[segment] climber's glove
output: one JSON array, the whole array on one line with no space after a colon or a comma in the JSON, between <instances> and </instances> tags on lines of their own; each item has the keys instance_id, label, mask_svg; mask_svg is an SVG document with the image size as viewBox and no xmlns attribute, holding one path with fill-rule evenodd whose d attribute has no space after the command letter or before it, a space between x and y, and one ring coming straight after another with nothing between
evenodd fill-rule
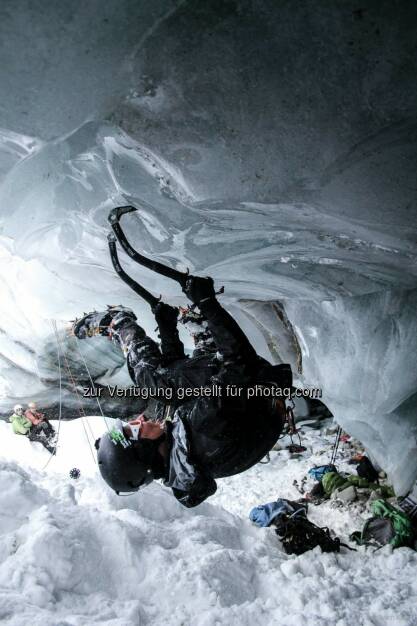
<instances>
[{"instance_id":1,"label":"climber's glove","mask_svg":"<svg viewBox=\"0 0 417 626\"><path fill-rule=\"evenodd\" d=\"M179 310L179 309L168 304L163 302L158 302L152 309L152 311L158 324L159 325L163 325L176 326Z\"/></svg>"},{"instance_id":2,"label":"climber's glove","mask_svg":"<svg viewBox=\"0 0 417 626\"><path fill-rule=\"evenodd\" d=\"M187 277L183 290L183 291L192 302L197 305L203 302L203 301L215 298L216 294L214 288L214 280L210 277L200 277L191 275Z\"/></svg>"}]
</instances>

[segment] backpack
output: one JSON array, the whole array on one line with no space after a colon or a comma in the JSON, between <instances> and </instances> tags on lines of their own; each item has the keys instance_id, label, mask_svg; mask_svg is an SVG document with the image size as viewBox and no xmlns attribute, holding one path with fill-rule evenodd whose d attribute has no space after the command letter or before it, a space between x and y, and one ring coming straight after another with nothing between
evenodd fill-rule
<instances>
[{"instance_id":1,"label":"backpack","mask_svg":"<svg viewBox=\"0 0 417 626\"><path fill-rule=\"evenodd\" d=\"M399 506L402 510L410 519L414 529L417 527L417 501L413 495L409 494L409 495L405 497L399 502Z\"/></svg>"},{"instance_id":2,"label":"backpack","mask_svg":"<svg viewBox=\"0 0 417 626\"><path fill-rule=\"evenodd\" d=\"M290 516L286 515L281 515L273 520L272 524L277 527L275 531L279 537L287 554L294 554L299 555L320 545L323 552L339 552L341 543L338 538L332 538L327 527L320 528L307 519L307 517L301 511Z\"/></svg>"},{"instance_id":3,"label":"backpack","mask_svg":"<svg viewBox=\"0 0 417 626\"><path fill-rule=\"evenodd\" d=\"M363 478L373 483L379 483L379 477L378 473L371 462L368 457L364 456L360 461L356 468L357 473L359 477Z\"/></svg>"},{"instance_id":4,"label":"backpack","mask_svg":"<svg viewBox=\"0 0 417 626\"><path fill-rule=\"evenodd\" d=\"M355 532L350 535L350 539L361 545L375 545L379 547L389 544L395 548L404 546L407 547L413 547L414 541L414 534L411 521L406 514L392 506L383 500L379 499L374 501L371 508L374 516L365 521L362 531Z\"/></svg>"}]
</instances>

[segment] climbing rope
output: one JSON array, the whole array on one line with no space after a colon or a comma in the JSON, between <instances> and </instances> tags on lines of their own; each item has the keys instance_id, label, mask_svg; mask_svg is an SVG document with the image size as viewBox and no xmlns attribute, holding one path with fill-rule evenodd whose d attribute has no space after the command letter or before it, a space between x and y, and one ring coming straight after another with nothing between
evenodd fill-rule
<instances>
[{"instance_id":1,"label":"climbing rope","mask_svg":"<svg viewBox=\"0 0 417 626\"><path fill-rule=\"evenodd\" d=\"M58 443L60 432L61 423L62 415L62 374L61 357L61 353L58 341L58 333L56 323L54 320L53 326L57 344L58 367L59 369L59 414L57 434L57 443Z\"/></svg>"},{"instance_id":2,"label":"climbing rope","mask_svg":"<svg viewBox=\"0 0 417 626\"><path fill-rule=\"evenodd\" d=\"M98 396L96 392L96 387L92 377L86 361L84 356L78 345L76 338L74 336L74 344L76 347L78 353L82 360L84 366L89 378L91 385L94 390L95 399L96 399L99 410L104 421L107 429L110 433L110 428L101 406Z\"/></svg>"},{"instance_id":3,"label":"climbing rope","mask_svg":"<svg viewBox=\"0 0 417 626\"><path fill-rule=\"evenodd\" d=\"M43 465L42 471L46 469L49 464L54 456L56 456L60 433L61 422L62 414L62 376L61 359L61 355L60 346L59 346L57 329L55 320L51 320L51 324L55 335L56 341L57 357L59 373L59 410L58 425L55 443L55 454L50 456L50 457L44 466Z\"/></svg>"},{"instance_id":4,"label":"climbing rope","mask_svg":"<svg viewBox=\"0 0 417 626\"><path fill-rule=\"evenodd\" d=\"M87 430L86 423L87 423L92 439L94 439L94 435L88 422L83 406L83 404L78 391L75 379L72 372L66 355L64 350L63 350L61 341L59 337L59 333L57 331L57 340L61 350L64 360L69 379L73 386L79 405L78 410L81 420L84 431L94 463L96 463L96 459Z\"/></svg>"}]
</instances>

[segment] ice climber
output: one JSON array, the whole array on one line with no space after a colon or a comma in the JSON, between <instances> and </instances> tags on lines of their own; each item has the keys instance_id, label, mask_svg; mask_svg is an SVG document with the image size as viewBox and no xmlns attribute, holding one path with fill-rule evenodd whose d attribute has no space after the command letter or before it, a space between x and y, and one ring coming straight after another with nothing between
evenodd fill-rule
<instances>
[{"instance_id":1,"label":"ice climber","mask_svg":"<svg viewBox=\"0 0 417 626\"><path fill-rule=\"evenodd\" d=\"M217 300L212 279L186 275L149 260L129 248L137 261L155 270L180 280L184 292L200 313L195 313L199 321L204 320L204 341L199 341L197 350L187 359L177 328L178 309L161 302L124 274L117 259L114 240L109 238L113 263L119 275L150 303L158 325L160 345L148 337L132 311L124 307L109 307L107 311L89 313L73 324L73 333L80 339L99 334L109 337L124 353L131 378L136 386L158 392L158 400L165 410L153 421L143 415L128 423L118 420L113 430L96 441L99 469L104 479L116 493L133 492L161 477L178 500L187 507L196 506L216 491L215 479L243 472L261 460L273 446L281 433L285 416L285 402L282 396L293 386L290 365L274 366L258 355L237 323ZM247 391L257 385L257 390L275 390L273 396L266 394L253 395ZM123 233L117 228L113 227L121 243L125 242ZM222 392L211 393L215 384ZM183 397L186 388L191 397Z\"/></svg>"},{"instance_id":2,"label":"ice climber","mask_svg":"<svg viewBox=\"0 0 417 626\"><path fill-rule=\"evenodd\" d=\"M56 434L53 427L43 413L39 412L35 402L28 402L28 408L25 412L25 416L32 422L31 436L32 440L40 441L50 452L55 452L55 448L53 444Z\"/></svg>"}]
</instances>

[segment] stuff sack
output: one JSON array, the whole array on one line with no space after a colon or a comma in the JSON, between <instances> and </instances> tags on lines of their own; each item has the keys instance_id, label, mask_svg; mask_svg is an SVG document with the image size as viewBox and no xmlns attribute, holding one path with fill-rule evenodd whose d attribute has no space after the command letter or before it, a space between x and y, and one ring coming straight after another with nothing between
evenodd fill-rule
<instances>
[{"instance_id":1,"label":"stuff sack","mask_svg":"<svg viewBox=\"0 0 417 626\"><path fill-rule=\"evenodd\" d=\"M272 523L274 519L282 515L291 515L300 512L305 515L307 510L307 504L291 501L283 498L279 498L274 502L269 503L255 507L250 511L249 516L250 520L260 527L267 527Z\"/></svg>"},{"instance_id":2,"label":"stuff sack","mask_svg":"<svg viewBox=\"0 0 417 626\"><path fill-rule=\"evenodd\" d=\"M325 474L329 472L335 472L337 471L335 466L331 464L327 464L329 465L324 465L316 467L311 468L308 472L309 476L320 482Z\"/></svg>"},{"instance_id":3,"label":"stuff sack","mask_svg":"<svg viewBox=\"0 0 417 626\"><path fill-rule=\"evenodd\" d=\"M304 515L295 514L291 516L282 515L278 517L273 521L273 525L277 526L276 533L279 537L287 554L294 554L299 555L318 546L325 552L340 552L340 540L336 537L332 539L328 527L320 528L307 519Z\"/></svg>"},{"instance_id":4,"label":"stuff sack","mask_svg":"<svg viewBox=\"0 0 417 626\"><path fill-rule=\"evenodd\" d=\"M414 534L411 521L406 514L395 508L383 500L379 499L372 502L372 511L375 516L366 520L362 531L358 531L350 535L351 539L360 545L375 545L379 547L389 544L395 548L404 546L407 547L413 547L414 541Z\"/></svg>"}]
</instances>

